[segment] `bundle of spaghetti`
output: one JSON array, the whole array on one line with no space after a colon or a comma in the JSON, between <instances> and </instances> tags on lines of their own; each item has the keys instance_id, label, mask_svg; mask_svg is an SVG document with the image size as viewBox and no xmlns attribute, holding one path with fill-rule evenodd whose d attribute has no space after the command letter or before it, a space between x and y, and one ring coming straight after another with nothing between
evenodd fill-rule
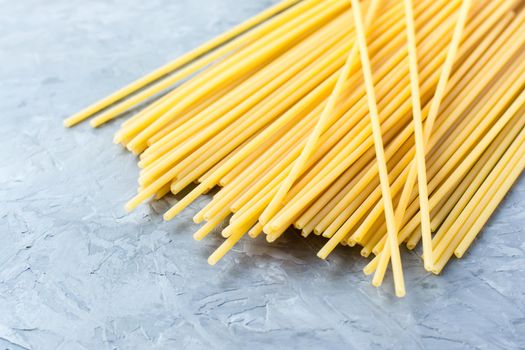
<instances>
[{"instance_id":1,"label":"bundle of spaghetti","mask_svg":"<svg viewBox=\"0 0 525 350\"><path fill-rule=\"evenodd\" d=\"M347 114L360 122L351 131L342 130L337 123L333 126L332 130L339 130L346 134L340 143L334 147L323 139L321 143L323 145L316 153L322 155L322 151L329 151L323 160L315 166L319 169L327 169L326 164L330 165L329 161L336 157L343 158L346 154L340 151L346 148L347 152L351 152L355 146L359 144L360 139L356 138L357 135L368 141L367 148L361 147L359 151L369 149L373 146L371 139L369 130L363 130L367 123L366 106L364 102L365 96L363 89L359 92L360 98L360 104L354 104ZM258 199L258 197L253 198L251 203L247 203L246 207L248 208L244 216L240 216L238 212L233 216L228 227L224 231L227 235L231 233L237 228L237 234L229 238L230 241L225 242L225 247L229 247L233 243L241 237L246 230L243 225L249 229L253 225L255 225L258 219L257 217L264 209L266 204L272 197L272 193L268 193L265 198ZM390 135L395 135L399 127L408 122L409 116L400 113L390 120L389 128L396 127ZM384 95L388 91L392 91L392 85L387 85L398 82L386 74L383 80L386 88ZM211 204L215 204L216 212L226 204L229 198L220 198L224 201L215 202L215 197ZM216 255L212 255L211 259L212 263L225 250L219 248ZM394 93L389 93L385 102L392 100L396 103ZM284 177L282 170L284 166L274 172L277 176ZM203 217L206 218L206 214L210 214L211 208L205 207ZM398 55L390 60L395 62L404 56ZM246 188L245 186L237 186L238 192ZM247 170L255 177L257 175L256 171ZM248 192L247 200L257 192L252 193ZM357 159L361 154L354 152L355 155L353 159ZM219 194L223 191L229 190L227 185ZM399 47L400 52L402 52L402 41ZM347 98L346 101L353 102L352 98ZM340 118L336 121L341 123L344 119ZM397 65L398 69L402 69L403 65ZM309 174L315 174L317 169L314 168L314 172ZM235 209L236 205L235 203L231 206ZM255 190L259 191L260 187L256 187ZM393 69L392 74L397 73ZM332 132L329 128L328 133ZM316 161L315 155L313 160ZM351 160L352 156L347 159ZM394 104L392 108L397 106Z\"/></svg>"},{"instance_id":2,"label":"bundle of spaghetti","mask_svg":"<svg viewBox=\"0 0 525 350\"><path fill-rule=\"evenodd\" d=\"M454 199L447 196L451 191L457 196L464 189L456 187L459 180L472 165L483 149L499 129L487 131L485 128L499 116L508 117L513 110L508 109L508 104L516 99L516 93L523 89L523 41L519 39L521 34L518 28L523 28L524 15L523 11L513 18L505 20L499 27L504 29L503 34L496 30L491 36L484 38L492 44L484 54L471 60L473 67L468 70L457 69L457 78L452 77L451 82L463 81L451 88L443 106L444 126L436 130L433 143L431 138L430 145L435 144L436 148L430 152L429 164L436 163L428 168L428 172L430 181L428 185L431 193L430 202L430 210L439 210L440 207L449 208ZM410 199L411 203L402 224L399 240L403 241L407 239L409 248L414 248L420 237L419 223L418 206L415 201L418 192L414 191ZM383 249L384 240L376 245L373 249L377 254ZM433 227L439 226L438 218L443 217L444 209L441 214L433 218ZM365 270L371 273L377 264L376 259ZM486 133L485 138L478 143L478 139ZM462 157L466 159L463 163L457 166ZM486 47L481 45L477 48L482 50ZM470 153L472 146L478 147ZM506 122L505 118L498 126ZM439 140L442 135L447 136ZM455 171L451 172L456 167Z\"/></svg>"},{"instance_id":3,"label":"bundle of spaghetti","mask_svg":"<svg viewBox=\"0 0 525 350\"><path fill-rule=\"evenodd\" d=\"M96 127L140 106L146 106L123 123L113 140L139 156L139 191L125 206L130 211L153 196L155 200L194 187L163 215L169 221L199 197L218 187L211 199L193 218L201 226L193 236L199 241L221 226L224 241L207 261L214 265L245 235L255 238L263 232L268 242L273 242L294 226L306 239L312 232L328 239L317 255L324 259L338 246L360 246L363 257L375 256L364 269L366 274L375 273L372 283L379 286L391 261L396 294L403 297L405 291L399 244L403 242L413 250L422 239L424 267L438 274L454 254L461 258L525 166L525 92L525 13L521 0L285 0L176 60L164 66L64 121L67 127L93 116L91 125Z\"/></svg>"}]
</instances>

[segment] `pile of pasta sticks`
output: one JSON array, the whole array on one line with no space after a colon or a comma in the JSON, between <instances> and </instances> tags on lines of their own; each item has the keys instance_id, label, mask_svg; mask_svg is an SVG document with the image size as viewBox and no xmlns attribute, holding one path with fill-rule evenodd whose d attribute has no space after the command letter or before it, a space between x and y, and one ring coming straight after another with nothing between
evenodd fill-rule
<instances>
[{"instance_id":1,"label":"pile of pasta sticks","mask_svg":"<svg viewBox=\"0 0 525 350\"><path fill-rule=\"evenodd\" d=\"M199 241L219 227L225 240L207 260L215 265L241 238L264 235L269 243L286 234L321 235L328 240L317 256L324 259L338 246L361 247L361 256L371 258L363 272L374 275L372 283L379 287L391 262L397 296L406 294L399 245L414 249L421 240L424 268L438 275L452 256L462 257L525 167L525 14L523 0L285 0L181 57L120 90L64 121L68 127L91 117L91 126L97 127L140 106L144 107L124 122L113 140L139 156L140 174L138 192L125 206L128 211L151 199L179 193L188 187L192 189L163 215L169 221L195 200L214 188L219 188L207 205L193 217L201 226L193 237Z\"/></svg>"}]
</instances>

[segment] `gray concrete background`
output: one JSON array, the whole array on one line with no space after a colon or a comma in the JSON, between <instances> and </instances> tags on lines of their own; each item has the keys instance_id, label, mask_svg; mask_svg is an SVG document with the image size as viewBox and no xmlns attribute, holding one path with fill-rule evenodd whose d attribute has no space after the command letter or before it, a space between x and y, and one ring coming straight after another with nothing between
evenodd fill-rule
<instances>
[{"instance_id":1,"label":"gray concrete background","mask_svg":"<svg viewBox=\"0 0 525 350\"><path fill-rule=\"evenodd\" d=\"M404 253L408 295L400 301L393 296L390 277L383 288L375 289L360 271L365 263L356 250L338 249L327 262L314 257L324 241L317 239L305 240L291 234L270 247L263 239L242 241L217 267L207 266L206 257L222 242L216 236L197 243L190 236L196 228L190 217L205 200L195 203L179 219L165 224L159 215L168 205L165 201L143 206L128 216L122 206L134 193L137 171L135 158L110 141L119 123L112 123L95 132L86 125L70 130L62 129L63 118L275 2L271 1L217 0L140 1L0 0L0 233L0 349L186 349L256 347L354 349L398 348L455 349L516 349L525 347L525 177L521 178L477 242L463 260L451 262L441 277L427 275L415 253Z\"/></svg>"}]
</instances>

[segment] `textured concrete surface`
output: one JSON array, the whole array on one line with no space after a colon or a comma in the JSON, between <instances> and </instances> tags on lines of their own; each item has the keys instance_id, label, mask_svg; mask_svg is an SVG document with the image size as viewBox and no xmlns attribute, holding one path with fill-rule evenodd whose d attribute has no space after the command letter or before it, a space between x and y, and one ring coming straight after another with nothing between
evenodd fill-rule
<instances>
[{"instance_id":1,"label":"textured concrete surface","mask_svg":"<svg viewBox=\"0 0 525 350\"><path fill-rule=\"evenodd\" d=\"M191 215L205 200L197 203L174 222L163 223L159 214L169 205L165 201L142 207L128 216L123 212L123 203L133 194L137 175L135 158L110 142L118 123L112 123L95 132L86 125L70 130L62 129L62 118L269 5L273 1L216 0L141 1L137 0L79 1L0 0L0 219L0 349L180 349L265 347L351 349L399 348L454 349L516 349L525 347L525 177L521 178L465 259L452 262L441 277L426 275L416 254L404 253L408 295L400 301L393 296L390 277L383 289L375 289L361 272L365 262L354 250L338 249L327 262L314 257L323 241L289 236L270 247L263 240L243 241L217 267L207 266L206 258L222 240L211 237L200 243L193 241Z\"/></svg>"}]
</instances>

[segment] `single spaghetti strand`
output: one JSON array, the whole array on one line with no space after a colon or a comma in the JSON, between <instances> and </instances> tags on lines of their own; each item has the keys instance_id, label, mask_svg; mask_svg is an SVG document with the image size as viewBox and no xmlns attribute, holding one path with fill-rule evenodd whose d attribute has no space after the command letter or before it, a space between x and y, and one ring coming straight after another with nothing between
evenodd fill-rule
<instances>
[{"instance_id":1,"label":"single spaghetti strand","mask_svg":"<svg viewBox=\"0 0 525 350\"><path fill-rule=\"evenodd\" d=\"M390 244L392 259L392 263L396 293L397 297L403 297L405 293L404 281L398 242L397 241L397 230L395 220L387 168L383 145L381 126L379 119L375 95L375 91L368 54L365 33L362 21L359 0L351 0L354 19L361 61L368 101L371 122L373 131L374 143L378 165L386 218L390 240Z\"/></svg>"},{"instance_id":2,"label":"single spaghetti strand","mask_svg":"<svg viewBox=\"0 0 525 350\"><path fill-rule=\"evenodd\" d=\"M259 236L263 231L263 227L262 224L258 223L257 223L248 231L248 235L252 238L255 238Z\"/></svg>"},{"instance_id":3,"label":"single spaghetti strand","mask_svg":"<svg viewBox=\"0 0 525 350\"><path fill-rule=\"evenodd\" d=\"M416 152L416 160L418 175L419 196L422 234L423 238L423 254L425 269L431 272L433 265L433 261L430 225L430 212L428 202L428 194L426 170L425 157L425 143L423 133L419 84L418 62L413 9L412 0L404 0L406 18L409 66L413 111L414 129Z\"/></svg>"}]
</instances>

